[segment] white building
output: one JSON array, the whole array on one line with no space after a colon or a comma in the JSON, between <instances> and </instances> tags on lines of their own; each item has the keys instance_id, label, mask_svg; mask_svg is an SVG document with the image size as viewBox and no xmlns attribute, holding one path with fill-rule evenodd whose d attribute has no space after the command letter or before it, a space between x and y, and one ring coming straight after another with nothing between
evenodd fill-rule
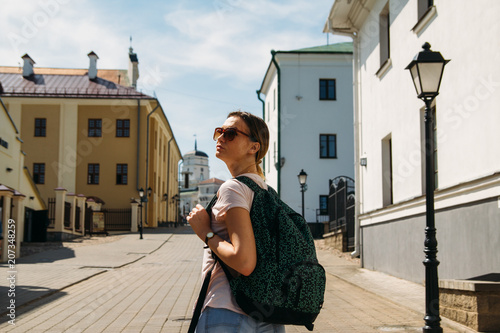
<instances>
[{"instance_id":1,"label":"white building","mask_svg":"<svg viewBox=\"0 0 500 333\"><path fill-rule=\"evenodd\" d=\"M500 198L500 154L497 145L500 141L500 69L499 65L500 45L496 37L500 34L500 2L495 0L461 1L444 0L440 1L417 0L401 1L375 0L335 0L325 26L325 32L352 36L354 44L354 111L356 162L356 199L360 226L357 251L361 253L364 267L381 271L416 282L422 282L424 278L423 254L425 234L425 170L423 102L418 99L409 72L405 68L427 41L450 62L445 68L439 96L434 100L436 144L435 148L436 166L435 214L438 245L439 277L446 279L466 279L500 271ZM362 158L366 165L359 165Z\"/></svg>"},{"instance_id":2,"label":"white building","mask_svg":"<svg viewBox=\"0 0 500 333\"><path fill-rule=\"evenodd\" d=\"M184 216L190 212L193 207L195 207L198 202L198 184L203 181L209 178L209 168L208 155L204 152L197 150L197 143L195 139L194 150L186 153L183 157L183 161L181 175L181 180L179 181L180 187L180 214Z\"/></svg>"},{"instance_id":3,"label":"white building","mask_svg":"<svg viewBox=\"0 0 500 333\"><path fill-rule=\"evenodd\" d=\"M220 187L224 182L225 181L215 178L211 178L206 180L199 183L198 186L198 203L203 206L206 207L211 200L217 192Z\"/></svg>"},{"instance_id":4,"label":"white building","mask_svg":"<svg viewBox=\"0 0 500 333\"><path fill-rule=\"evenodd\" d=\"M257 96L263 103L263 117L269 127L270 133L269 151L265 158L263 167L266 177L267 183L277 190L283 200L300 213L302 208L300 187L297 176L302 169L308 174L305 196L305 217L308 222L316 222L316 212L320 207L320 201L326 204L329 188L328 180L340 176L354 177L354 170L352 71L352 43L342 43L290 51L272 51L272 58ZM261 100L261 94L266 96Z\"/></svg>"},{"instance_id":5,"label":"white building","mask_svg":"<svg viewBox=\"0 0 500 333\"><path fill-rule=\"evenodd\" d=\"M209 178L209 156L204 152L197 150L197 143L195 139L195 145L194 150L186 153L183 157L183 162L181 175L182 179L179 181L180 187L180 214L183 216L187 215L197 204L201 204L202 206L206 206L217 192L219 188L224 181L216 178Z\"/></svg>"}]
</instances>

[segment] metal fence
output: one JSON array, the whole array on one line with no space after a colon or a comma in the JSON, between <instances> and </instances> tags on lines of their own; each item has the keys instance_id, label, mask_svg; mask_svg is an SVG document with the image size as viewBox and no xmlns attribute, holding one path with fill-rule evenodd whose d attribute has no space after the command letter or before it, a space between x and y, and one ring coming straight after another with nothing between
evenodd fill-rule
<instances>
[{"instance_id":1,"label":"metal fence","mask_svg":"<svg viewBox=\"0 0 500 333\"><path fill-rule=\"evenodd\" d=\"M354 181L351 177L341 176L334 179L330 180L330 187L328 200L329 232L336 231L339 229L343 229L348 243L348 249L352 249L354 246L354 233L355 211L355 204Z\"/></svg>"},{"instance_id":2,"label":"metal fence","mask_svg":"<svg viewBox=\"0 0 500 333\"><path fill-rule=\"evenodd\" d=\"M56 199L54 198L48 198L48 217L49 223L48 228L54 228L55 224L55 209Z\"/></svg>"},{"instance_id":3,"label":"metal fence","mask_svg":"<svg viewBox=\"0 0 500 333\"><path fill-rule=\"evenodd\" d=\"M64 228L68 229L72 229L71 222L71 213L72 207L71 203L67 202L65 202L64 211Z\"/></svg>"},{"instance_id":4,"label":"metal fence","mask_svg":"<svg viewBox=\"0 0 500 333\"><path fill-rule=\"evenodd\" d=\"M81 223L80 218L81 208L79 206L75 206L75 230L77 231L81 231Z\"/></svg>"},{"instance_id":5,"label":"metal fence","mask_svg":"<svg viewBox=\"0 0 500 333\"><path fill-rule=\"evenodd\" d=\"M127 209L106 209L100 210L104 213L105 223L105 227L106 231L131 231L131 209L129 208Z\"/></svg>"}]
</instances>

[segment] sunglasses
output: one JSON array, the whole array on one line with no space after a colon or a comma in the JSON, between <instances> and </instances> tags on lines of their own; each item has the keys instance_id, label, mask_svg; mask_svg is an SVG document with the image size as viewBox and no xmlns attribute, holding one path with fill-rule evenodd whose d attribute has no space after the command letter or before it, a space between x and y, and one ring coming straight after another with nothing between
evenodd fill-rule
<instances>
[{"instance_id":1,"label":"sunglasses","mask_svg":"<svg viewBox=\"0 0 500 333\"><path fill-rule=\"evenodd\" d=\"M215 141L217 141L220 136L224 135L225 139L229 141L232 141L236 137L238 133L242 134L250 138L250 140L255 141L256 141L253 137L235 128L228 128L224 129L220 127L216 127L214 132L213 139Z\"/></svg>"}]
</instances>

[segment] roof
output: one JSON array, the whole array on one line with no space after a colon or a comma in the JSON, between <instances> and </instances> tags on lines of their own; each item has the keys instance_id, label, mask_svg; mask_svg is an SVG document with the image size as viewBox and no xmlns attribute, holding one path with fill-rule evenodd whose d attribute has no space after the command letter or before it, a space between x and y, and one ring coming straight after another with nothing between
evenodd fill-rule
<instances>
[{"instance_id":1,"label":"roof","mask_svg":"<svg viewBox=\"0 0 500 333\"><path fill-rule=\"evenodd\" d=\"M195 150L187 152L184 156L191 155L204 157L208 157L208 155L204 152L198 150Z\"/></svg>"},{"instance_id":2,"label":"roof","mask_svg":"<svg viewBox=\"0 0 500 333\"><path fill-rule=\"evenodd\" d=\"M27 78L22 77L22 69L15 67L0 67L0 79L3 89L1 96L6 97L59 97L98 98L135 98L154 99L150 96L142 93L133 88L118 84L123 76L123 83L126 84L126 71L116 70L98 70L98 77L92 81L87 76L88 70L84 69L66 69L44 68L35 68L35 74Z\"/></svg>"},{"instance_id":3,"label":"roof","mask_svg":"<svg viewBox=\"0 0 500 333\"><path fill-rule=\"evenodd\" d=\"M216 184L221 185L225 182L224 181L217 178L212 178L208 179L199 183L198 185L207 184Z\"/></svg>"},{"instance_id":4,"label":"roof","mask_svg":"<svg viewBox=\"0 0 500 333\"><path fill-rule=\"evenodd\" d=\"M328 54L353 54L353 42L344 42L340 43L304 48L295 50L287 51L271 51L272 57L267 69L260 87L257 93L260 97L260 93L262 93L269 77L271 77L277 69L273 61L276 55L281 54Z\"/></svg>"},{"instance_id":5,"label":"roof","mask_svg":"<svg viewBox=\"0 0 500 333\"><path fill-rule=\"evenodd\" d=\"M299 53L352 53L353 51L353 43L351 42L345 42L343 43L339 43L327 45L313 47L298 49L299 50L290 51L288 52Z\"/></svg>"}]
</instances>

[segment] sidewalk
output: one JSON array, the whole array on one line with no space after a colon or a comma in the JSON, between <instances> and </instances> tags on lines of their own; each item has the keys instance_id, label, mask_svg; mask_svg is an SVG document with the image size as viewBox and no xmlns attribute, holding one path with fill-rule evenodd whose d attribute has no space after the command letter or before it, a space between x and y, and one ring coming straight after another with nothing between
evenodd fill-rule
<instances>
[{"instance_id":1,"label":"sidewalk","mask_svg":"<svg viewBox=\"0 0 500 333\"><path fill-rule=\"evenodd\" d=\"M121 235L117 240L100 244L61 249L43 252L19 259L16 263L15 297L7 297L9 290L7 278L10 270L5 263L0 265L0 332L187 332L194 302L199 291L202 248L202 243L188 226L176 229L168 228L146 231L142 240L135 234ZM335 255L330 251L318 250L319 259L327 271L327 288L324 307L315 323L315 332L420 332L423 325L424 301L424 286L360 268L357 264ZM443 318L442 325L445 332L473 332ZM5 311L10 299L15 299L15 325L10 325ZM288 326L286 332L308 332L304 327Z\"/></svg>"}]
</instances>

